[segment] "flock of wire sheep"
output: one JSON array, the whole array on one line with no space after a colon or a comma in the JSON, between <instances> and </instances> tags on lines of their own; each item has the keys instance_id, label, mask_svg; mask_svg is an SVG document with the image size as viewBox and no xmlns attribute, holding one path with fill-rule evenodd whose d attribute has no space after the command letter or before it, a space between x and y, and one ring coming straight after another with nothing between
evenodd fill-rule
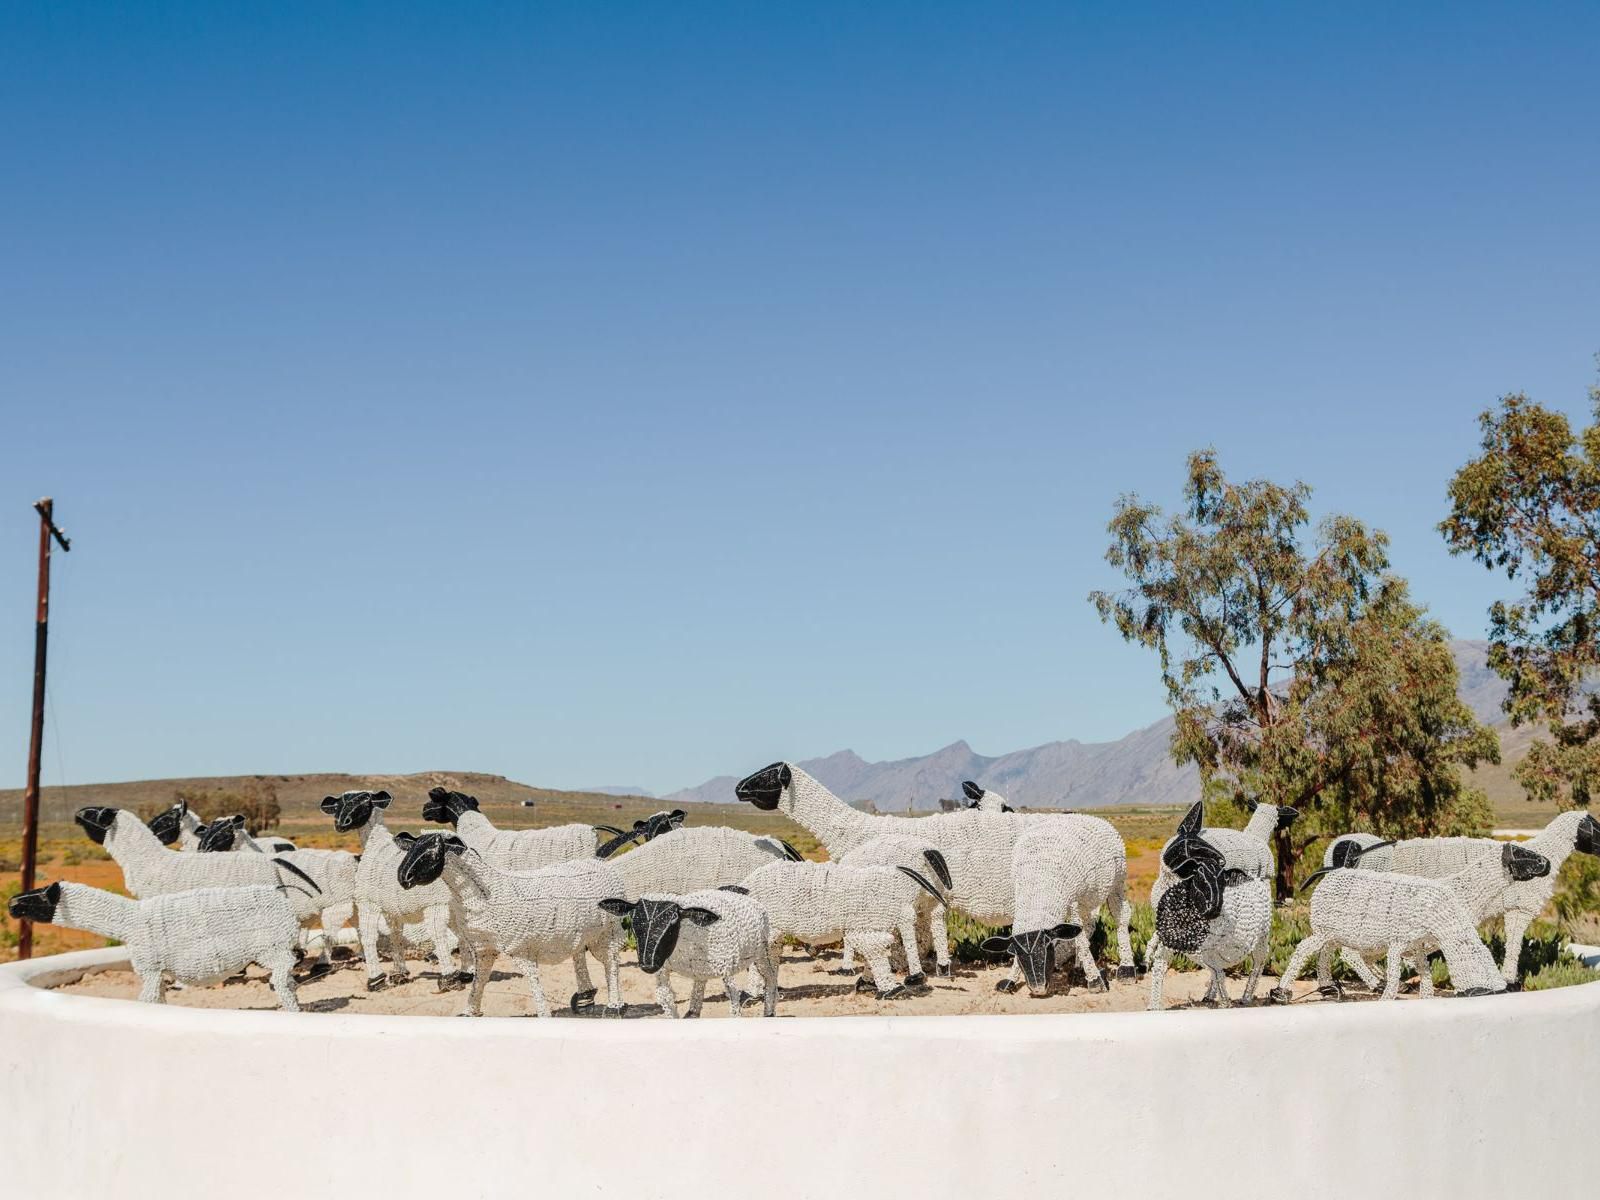
<instances>
[{"instance_id":1,"label":"flock of wire sheep","mask_svg":"<svg viewBox=\"0 0 1600 1200\"><path fill-rule=\"evenodd\" d=\"M950 908L1012 932L985 941L985 951L1012 959L998 990L1049 994L1053 956L1071 953L1091 991L1111 987L1091 953L1089 931L1103 908L1115 929L1116 981L1136 981L1124 843L1108 821L1083 814L1020 813L976 783L964 784L970 808L914 819L861 813L795 765L779 761L738 783L737 799L790 818L816 836L831 861L809 862L782 840L724 827L686 827L682 810L658 813L627 830L583 824L514 831L496 829L471 796L439 787L430 791L421 816L450 829L416 834L388 830L389 792L356 790L321 802L339 832L359 835L361 852L299 848L281 838L251 838L237 816L202 825L181 803L146 823L124 809L84 807L74 819L120 865L131 898L61 881L12 898L10 915L86 930L124 942L145 1001L161 1003L169 984L202 985L233 977L253 962L268 972L282 1009L298 1012L295 967L309 958L301 979L326 971L334 932L354 919L370 992L408 978L407 946L429 946L439 966L439 989L466 991L462 1015L479 1015L492 964L502 954L523 970L537 1016L552 1015L539 967L571 959L578 982L568 1004L574 1012L596 1004L588 958L603 968L608 1016L623 1013L619 975L626 920L664 1016L678 1016L673 974L691 984L686 1016L698 1016L709 980L720 980L734 1017L749 994L775 1015L783 944L842 945L846 964L865 963L856 987L885 1000L925 987L924 946L939 976L953 974L945 916ZM1514 986L1523 932L1551 896L1555 872L1572 851L1600 855L1600 823L1585 813L1565 813L1527 844L1457 837L1389 842L1356 832L1331 843L1310 904L1311 933L1296 947L1271 1001L1288 1001L1289 986L1314 957L1320 991L1338 997L1331 970L1336 953L1373 990L1394 999L1404 966L1442 953L1457 995L1484 995ZM1251 959L1240 1003L1252 1003L1268 951L1273 915L1271 837L1298 816L1292 808L1256 805L1244 830L1204 827L1197 803L1165 846L1151 896L1157 930L1147 951L1149 1008L1160 1009L1169 959L1182 953L1212 973L1206 1003L1230 1005L1225 971ZM1507 954L1498 969L1477 928L1503 916ZM380 957L386 942L393 972L385 976ZM1422 970L1421 994L1432 994L1431 973Z\"/></svg>"}]
</instances>

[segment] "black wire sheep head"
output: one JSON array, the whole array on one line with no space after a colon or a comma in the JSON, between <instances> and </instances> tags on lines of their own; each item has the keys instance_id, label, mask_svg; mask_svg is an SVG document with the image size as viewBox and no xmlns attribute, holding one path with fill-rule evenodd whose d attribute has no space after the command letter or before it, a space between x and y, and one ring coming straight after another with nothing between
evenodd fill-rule
<instances>
[{"instance_id":1,"label":"black wire sheep head","mask_svg":"<svg viewBox=\"0 0 1600 1200\"><path fill-rule=\"evenodd\" d=\"M182 827L182 817L187 811L187 802L180 801L151 818L146 823L148 827L164 845L171 846L179 840Z\"/></svg>"},{"instance_id":2,"label":"black wire sheep head","mask_svg":"<svg viewBox=\"0 0 1600 1200\"><path fill-rule=\"evenodd\" d=\"M244 828L246 822L243 815L236 814L231 816L217 818L202 828L198 835L200 840L198 848L200 852L225 852L233 850L237 842L238 835Z\"/></svg>"},{"instance_id":3,"label":"black wire sheep head","mask_svg":"<svg viewBox=\"0 0 1600 1200\"><path fill-rule=\"evenodd\" d=\"M1547 876L1552 868L1549 859L1525 846L1507 842L1503 847L1502 856L1502 866L1513 881L1522 882Z\"/></svg>"},{"instance_id":4,"label":"black wire sheep head","mask_svg":"<svg viewBox=\"0 0 1600 1200\"><path fill-rule=\"evenodd\" d=\"M768 812L777 809L785 794L792 785L793 777L790 765L782 761L773 763L746 777L737 784L735 790L737 799L751 804L758 809Z\"/></svg>"},{"instance_id":5,"label":"black wire sheep head","mask_svg":"<svg viewBox=\"0 0 1600 1200\"><path fill-rule=\"evenodd\" d=\"M678 943L682 922L686 920L704 928L721 920L720 915L710 909L698 906L684 906L672 900L656 898L642 898L635 903L617 897L600 901L598 905L602 910L619 917L630 917L632 929L638 948L639 967L647 974L655 974L663 968Z\"/></svg>"},{"instance_id":6,"label":"black wire sheep head","mask_svg":"<svg viewBox=\"0 0 1600 1200\"><path fill-rule=\"evenodd\" d=\"M120 810L110 807L92 806L79 809L74 816L75 823L79 825L90 839L97 844L103 845L115 822Z\"/></svg>"},{"instance_id":7,"label":"black wire sheep head","mask_svg":"<svg viewBox=\"0 0 1600 1200\"><path fill-rule=\"evenodd\" d=\"M422 810L422 818L429 822L454 825L464 812L481 810L477 798L462 793L437 786L430 790Z\"/></svg>"},{"instance_id":8,"label":"black wire sheep head","mask_svg":"<svg viewBox=\"0 0 1600 1200\"><path fill-rule=\"evenodd\" d=\"M1082 931L1080 926L1064 922L1052 928L985 938L980 947L986 953L995 955L1012 954L1021 965L1030 994L1037 998L1047 996L1049 987L1049 978L1055 946L1058 941L1069 941L1079 936Z\"/></svg>"},{"instance_id":9,"label":"black wire sheep head","mask_svg":"<svg viewBox=\"0 0 1600 1200\"><path fill-rule=\"evenodd\" d=\"M20 893L12 898L7 905L10 917L41 923L52 922L61 899L62 887L60 882L54 882L47 886Z\"/></svg>"},{"instance_id":10,"label":"black wire sheep head","mask_svg":"<svg viewBox=\"0 0 1600 1200\"><path fill-rule=\"evenodd\" d=\"M1600 855L1600 823L1593 814L1586 814L1577 829L1574 842L1574 848L1577 852L1593 855Z\"/></svg>"},{"instance_id":11,"label":"black wire sheep head","mask_svg":"<svg viewBox=\"0 0 1600 1200\"><path fill-rule=\"evenodd\" d=\"M333 817L336 830L342 833L360 829L371 820L374 810L388 807L392 799L387 791L346 791L337 797L326 796L320 805L321 810Z\"/></svg>"},{"instance_id":12,"label":"black wire sheep head","mask_svg":"<svg viewBox=\"0 0 1600 1200\"><path fill-rule=\"evenodd\" d=\"M404 850L404 856L397 870L397 878L402 888L409 889L434 883L443 872L449 854L464 854L467 848L460 837L442 832L419 835L397 834L394 841Z\"/></svg>"},{"instance_id":13,"label":"black wire sheep head","mask_svg":"<svg viewBox=\"0 0 1600 1200\"><path fill-rule=\"evenodd\" d=\"M1276 806L1276 830L1284 830L1291 826L1300 815L1299 810L1287 805ZM1256 799L1252 798L1245 801L1248 811L1253 815L1260 806Z\"/></svg>"}]
</instances>

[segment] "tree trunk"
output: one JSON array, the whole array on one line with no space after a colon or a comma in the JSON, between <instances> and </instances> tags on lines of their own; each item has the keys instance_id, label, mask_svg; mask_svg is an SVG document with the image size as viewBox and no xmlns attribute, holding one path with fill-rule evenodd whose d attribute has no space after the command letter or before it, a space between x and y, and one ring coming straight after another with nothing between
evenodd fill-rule
<instances>
[{"instance_id":1,"label":"tree trunk","mask_svg":"<svg viewBox=\"0 0 1600 1200\"><path fill-rule=\"evenodd\" d=\"M1293 899L1295 871L1298 854L1288 829L1280 829L1275 832L1276 870L1276 896L1279 903L1286 903Z\"/></svg>"}]
</instances>

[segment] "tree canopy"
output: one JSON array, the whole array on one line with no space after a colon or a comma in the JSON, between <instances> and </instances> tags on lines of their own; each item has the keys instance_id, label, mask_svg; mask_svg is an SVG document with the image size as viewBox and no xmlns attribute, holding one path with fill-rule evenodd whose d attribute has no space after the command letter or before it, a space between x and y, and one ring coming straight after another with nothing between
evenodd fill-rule
<instances>
[{"instance_id":1,"label":"tree canopy","mask_svg":"<svg viewBox=\"0 0 1600 1200\"><path fill-rule=\"evenodd\" d=\"M1533 798L1587 806L1600 778L1600 697L1585 686L1600 663L1600 398L1600 388L1590 388L1595 423L1575 433L1565 415L1533 403L1523 394L1508 395L1480 416L1481 452L1458 471L1448 486L1452 512L1439 527L1453 553L1466 554L1524 587L1521 596L1491 606L1489 664L1510 683L1506 707L1513 724L1545 723L1553 738L1536 740L1514 774Z\"/></svg>"},{"instance_id":2,"label":"tree canopy","mask_svg":"<svg viewBox=\"0 0 1600 1200\"><path fill-rule=\"evenodd\" d=\"M1387 835L1487 832L1490 811L1484 795L1464 782L1461 768L1498 759L1498 738L1478 722L1457 695L1457 669L1443 629L1410 600L1406 582L1389 571L1386 536L1347 516L1330 516L1312 530L1306 484L1227 480L1212 450L1189 456L1182 511L1170 516L1134 495L1119 498L1110 522L1107 561L1129 579L1125 590L1090 594L1101 617L1128 640L1155 650L1176 726L1171 749L1177 762L1198 764L1209 795L1292 806L1302 811L1302 821L1277 836L1279 896L1291 892L1297 857L1320 837L1359 828Z\"/></svg>"}]
</instances>

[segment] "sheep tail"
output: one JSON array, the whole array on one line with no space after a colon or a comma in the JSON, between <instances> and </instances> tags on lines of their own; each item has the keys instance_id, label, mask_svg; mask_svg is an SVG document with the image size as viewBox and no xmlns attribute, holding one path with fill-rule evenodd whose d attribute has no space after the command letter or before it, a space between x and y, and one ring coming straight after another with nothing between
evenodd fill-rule
<instances>
[{"instance_id":1,"label":"sheep tail","mask_svg":"<svg viewBox=\"0 0 1600 1200\"><path fill-rule=\"evenodd\" d=\"M936 849L928 849L923 852L923 856L947 891L953 887L953 881L944 855Z\"/></svg>"},{"instance_id":2,"label":"sheep tail","mask_svg":"<svg viewBox=\"0 0 1600 1200\"><path fill-rule=\"evenodd\" d=\"M804 856L794 847L786 841L782 839L776 839L782 848L787 858L792 861L804 861Z\"/></svg>"}]
</instances>

